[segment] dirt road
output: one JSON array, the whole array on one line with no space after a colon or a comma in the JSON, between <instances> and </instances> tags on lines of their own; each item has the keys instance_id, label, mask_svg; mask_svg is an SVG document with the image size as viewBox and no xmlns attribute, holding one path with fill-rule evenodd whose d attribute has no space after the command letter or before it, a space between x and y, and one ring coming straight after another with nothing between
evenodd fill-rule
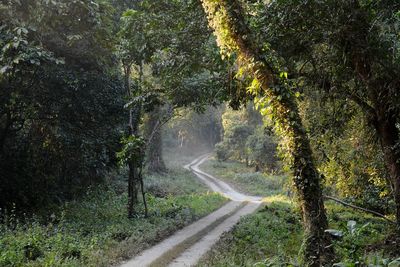
<instances>
[{"instance_id":1,"label":"dirt road","mask_svg":"<svg viewBox=\"0 0 400 267\"><path fill-rule=\"evenodd\" d=\"M190 170L204 183L214 191L222 194L226 197L231 200L226 204L216 211L176 232L176 233L154 246L146 250L131 260L121 265L121 267L167 266L175 267L186 266L194 266L199 260L219 239L223 233L232 229L242 216L252 213L258 208L262 201L262 197L247 196L238 192L226 183L199 169L199 166L210 157L210 153L202 156L185 166L186 169Z\"/></svg>"}]
</instances>

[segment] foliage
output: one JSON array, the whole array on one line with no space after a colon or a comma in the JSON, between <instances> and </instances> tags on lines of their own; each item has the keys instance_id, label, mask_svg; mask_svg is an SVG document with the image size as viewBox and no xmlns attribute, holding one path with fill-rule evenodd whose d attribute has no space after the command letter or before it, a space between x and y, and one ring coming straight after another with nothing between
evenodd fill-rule
<instances>
[{"instance_id":1,"label":"foliage","mask_svg":"<svg viewBox=\"0 0 400 267\"><path fill-rule=\"evenodd\" d=\"M192 174L186 171L173 171L170 175L162 177L149 177L152 185L149 189L148 203L150 216L146 219L140 216L133 219L126 218L125 213L127 197L126 190L117 176L109 188L99 187L87 192L83 199L67 203L58 211L51 215L29 219L17 220L15 213L2 214L5 223L0 225L0 266L107 266L139 252L142 249L156 242L163 237L191 222L209 213L224 203L225 199L220 195L208 193L202 184L198 183ZM157 191L152 191L156 187L162 187L166 191L166 195L156 197ZM168 183L168 187L163 187L164 183Z\"/></svg>"},{"instance_id":2,"label":"foliage","mask_svg":"<svg viewBox=\"0 0 400 267\"><path fill-rule=\"evenodd\" d=\"M0 207L10 207L12 203L16 203L18 209L29 209L41 207L52 202L60 203L85 191L88 185L98 183L105 172L115 165L115 152L118 147L118 132L121 125L122 109L122 89L120 79L112 63L113 59L110 13L104 11L106 4L89 1L18 1L9 1L1 6L0 42L1 48L0 63L1 67L0 82L1 91L0 96L0 147L0 180L2 184L0 195ZM65 25L69 25L67 32L63 29Z\"/></svg>"},{"instance_id":3,"label":"foliage","mask_svg":"<svg viewBox=\"0 0 400 267\"><path fill-rule=\"evenodd\" d=\"M223 162L213 159L211 159L201 165L201 168L207 172L216 176L217 177L222 179L228 183L233 185L238 190L250 195L265 196L269 196L279 194L287 194L290 189L288 175L278 175L255 172L253 168L247 167L244 163L228 160Z\"/></svg>"},{"instance_id":4,"label":"foliage","mask_svg":"<svg viewBox=\"0 0 400 267\"><path fill-rule=\"evenodd\" d=\"M145 146L145 141L142 137L138 137L130 135L122 138L121 142L122 146L122 150L118 152L116 156L119 161L120 165L123 166L127 164L129 162L136 162L140 164L143 162L144 158L144 153L143 149Z\"/></svg>"},{"instance_id":5,"label":"foliage","mask_svg":"<svg viewBox=\"0 0 400 267\"><path fill-rule=\"evenodd\" d=\"M399 7L397 1L331 1L270 1L267 8L260 3L246 4L247 18L252 29L258 33L258 39L276 52L287 68L288 77L298 88L302 101L300 107L310 135L313 147L320 165L319 169L323 172L329 184L338 184L338 194L350 195L366 205L371 205L368 200L372 197L374 203L386 203L384 209L388 210L387 189L400 181L394 172L399 169L397 145L399 138L398 124L399 120L398 99L399 95L394 92L398 90L399 64L398 58L399 36L396 32L399 25L398 13ZM380 205L374 205L373 208L381 209Z\"/></svg>"},{"instance_id":6,"label":"foliage","mask_svg":"<svg viewBox=\"0 0 400 267\"><path fill-rule=\"evenodd\" d=\"M203 110L205 105L209 104L216 105L226 98L224 91L227 82L224 71L226 66L222 62L218 56L217 49L207 28L205 15L197 1L164 1L147 0L135 4L133 8L124 12L121 21L121 28L119 35L121 40L118 49L118 54L124 66L148 64L150 69L149 73L144 81L148 88L140 93L152 92L158 96L159 102L169 104L174 107L192 107L198 110Z\"/></svg>"},{"instance_id":7,"label":"foliage","mask_svg":"<svg viewBox=\"0 0 400 267\"><path fill-rule=\"evenodd\" d=\"M369 127L362 117L360 111L356 106L332 99L325 99L329 97L324 94L319 96L313 95L311 99L319 100L324 105L315 105L313 100L303 100L304 117L310 131L311 139L312 144L316 152L319 168L325 178L325 184L333 193L364 206L384 213L390 211L392 207L391 202L390 189L387 182L387 173L385 169L384 157L382 152L376 143ZM343 110L343 105L347 105L347 109ZM339 116L339 112L344 113Z\"/></svg>"},{"instance_id":8,"label":"foliage","mask_svg":"<svg viewBox=\"0 0 400 267\"><path fill-rule=\"evenodd\" d=\"M277 150L276 139L271 132L266 130L269 128L263 127L260 113L249 103L247 107L239 111L235 111L227 107L222 115L222 122L224 133L222 142L218 143L215 147L216 158L221 161L232 159L246 162L247 165L254 166L257 171L267 171L271 172L276 171L278 160L276 154Z\"/></svg>"}]
</instances>

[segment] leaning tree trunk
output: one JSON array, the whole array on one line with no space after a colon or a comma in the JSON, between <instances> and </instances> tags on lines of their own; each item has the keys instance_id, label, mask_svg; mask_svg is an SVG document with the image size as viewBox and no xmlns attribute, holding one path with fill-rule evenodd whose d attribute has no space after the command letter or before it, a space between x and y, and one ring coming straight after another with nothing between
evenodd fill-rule
<instances>
[{"instance_id":1,"label":"leaning tree trunk","mask_svg":"<svg viewBox=\"0 0 400 267\"><path fill-rule=\"evenodd\" d=\"M154 110L149 113L146 123L145 130L145 135L148 140L147 153L147 160L148 171L154 173L162 173L167 171L166 166L163 159L162 139L161 118L162 112L161 108L158 104L154 109Z\"/></svg>"},{"instance_id":2,"label":"leaning tree trunk","mask_svg":"<svg viewBox=\"0 0 400 267\"><path fill-rule=\"evenodd\" d=\"M261 89L261 93L269 99L272 106L275 120L290 145L290 153L292 157L291 165L294 176L294 181L302 211L305 236L304 250L305 260L304 265L318 267L330 260L334 250L326 248L330 240L324 231L328 225L325 208L324 207L320 182L320 176L314 164L308 137L304 129L299 113L294 94L280 76L280 70L268 62L262 48L255 42L243 16L242 8L237 0L202 0L203 6L208 16L210 26L214 29L218 43L222 49L237 53L242 62L246 63L248 68Z\"/></svg>"}]
</instances>

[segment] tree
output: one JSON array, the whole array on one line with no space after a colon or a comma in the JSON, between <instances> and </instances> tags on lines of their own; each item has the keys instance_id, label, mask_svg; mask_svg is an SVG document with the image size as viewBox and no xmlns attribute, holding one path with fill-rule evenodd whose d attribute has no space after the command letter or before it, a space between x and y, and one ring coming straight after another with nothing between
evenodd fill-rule
<instances>
[{"instance_id":1,"label":"tree","mask_svg":"<svg viewBox=\"0 0 400 267\"><path fill-rule=\"evenodd\" d=\"M226 80L222 70L225 65L219 60L215 60L217 54L216 46L210 44L210 30L203 31L206 27L204 14L198 2L194 1L163 1L147 0L136 4L134 8L125 12L122 19L121 38L119 56L125 73L125 85L129 100L126 106L131 109L130 130L130 135L140 136L139 127L144 112L148 112L151 119L147 121L153 125L161 125L163 116L155 117L158 108L163 105L169 106L173 109L185 106L192 106L200 110L207 104L216 104L227 94L223 93ZM159 164L162 158L161 139L161 132L157 129L151 133L149 129L153 127L147 127L148 133L147 148L142 148L150 153L148 159L152 162ZM131 163L129 181L129 197L128 214L132 217L133 207L136 203L138 186L138 179L134 178L141 171L131 171L138 168ZM132 77L136 85L130 85ZM199 29L196 25L202 25ZM170 26L166 29L165 25Z\"/></svg>"},{"instance_id":2,"label":"tree","mask_svg":"<svg viewBox=\"0 0 400 267\"><path fill-rule=\"evenodd\" d=\"M119 55L124 71L125 89L129 102L127 106L129 110L128 133L131 138L126 139L136 143L136 141L141 139L139 132L139 126L142 114L142 108L143 102L141 96L144 85L144 72L145 63L149 62L154 50L151 46L150 37L144 34L150 32L146 27L148 21L145 12L131 9L124 12L122 19L122 25L120 33L121 38L119 51ZM143 183L141 175L144 158L142 152L144 148L141 149L127 150L131 153L136 153L136 155L125 155L129 169L128 174L128 218L133 217L136 212L135 207L138 203L138 193L140 188ZM131 85L132 66L136 66L137 75L135 87ZM135 146L131 142L127 142L125 146ZM144 201L144 192L142 192Z\"/></svg>"},{"instance_id":3,"label":"tree","mask_svg":"<svg viewBox=\"0 0 400 267\"><path fill-rule=\"evenodd\" d=\"M163 147L162 138L162 129L161 129L163 121L162 120L162 112L161 108L158 104L154 109L154 110L149 113L145 125L145 135L148 140L149 146L148 144L147 159L146 157L148 171L152 173L165 173L167 170L164 161L162 157L163 153L162 152Z\"/></svg>"},{"instance_id":4,"label":"tree","mask_svg":"<svg viewBox=\"0 0 400 267\"><path fill-rule=\"evenodd\" d=\"M399 85L399 37L396 33L399 25L399 4L395 1L383 1L373 2L353 0L354 1L322 1L318 2L274 1L270 4L267 13L261 11L265 16L257 22L257 27L264 33L264 37L268 39L279 55L285 58L287 65L291 67L292 77L306 86L312 87L311 91L317 91L345 105L350 112L348 103L351 101L362 113L362 118L371 132L376 134L377 140L383 154L396 205L396 216L400 230L400 198L399 131L398 127L399 119L399 97L397 92ZM339 120L352 117L344 114ZM316 93L307 94L311 96Z\"/></svg>"},{"instance_id":5,"label":"tree","mask_svg":"<svg viewBox=\"0 0 400 267\"><path fill-rule=\"evenodd\" d=\"M300 117L294 93L287 81L285 72L279 67L279 63L274 55L273 51L262 49L250 31L243 16L243 9L239 2L234 0L216 1L203 0L203 5L208 15L210 25L214 30L219 44L223 52L236 52L238 57L245 65L254 78L253 87L261 90L261 94L268 99L267 105L271 107L273 118L280 130L287 138L289 152L292 158L291 165L294 177L294 182L298 195L303 217L305 236L305 258L307 266L319 266L327 260L326 256L329 251L326 247L328 239L324 231L328 225L326 214L324 207L320 182L320 176L315 166L309 141Z\"/></svg>"},{"instance_id":6,"label":"tree","mask_svg":"<svg viewBox=\"0 0 400 267\"><path fill-rule=\"evenodd\" d=\"M8 1L2 1L0 12L1 19L0 36L1 53L0 58L0 127L2 147L0 154L0 180L2 184L0 195L0 207L6 207L16 202L18 209L33 209L38 208L49 202L61 203L85 192L88 186L96 184L102 180L104 173L116 164L115 155L118 145L118 132L121 126L122 104L122 85L116 69L113 64L112 37L109 21L111 14L103 11L106 4L90 1ZM68 30L62 30L65 25L69 25Z\"/></svg>"}]
</instances>

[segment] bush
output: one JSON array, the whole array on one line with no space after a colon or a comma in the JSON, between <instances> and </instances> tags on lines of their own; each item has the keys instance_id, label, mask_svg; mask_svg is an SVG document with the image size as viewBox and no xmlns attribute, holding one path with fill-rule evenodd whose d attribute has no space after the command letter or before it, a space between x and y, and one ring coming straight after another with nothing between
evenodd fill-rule
<instances>
[{"instance_id":1,"label":"bush","mask_svg":"<svg viewBox=\"0 0 400 267\"><path fill-rule=\"evenodd\" d=\"M230 153L226 144L227 143L221 142L217 144L216 143L214 151L217 159L219 161L225 161L229 158L230 154Z\"/></svg>"}]
</instances>

